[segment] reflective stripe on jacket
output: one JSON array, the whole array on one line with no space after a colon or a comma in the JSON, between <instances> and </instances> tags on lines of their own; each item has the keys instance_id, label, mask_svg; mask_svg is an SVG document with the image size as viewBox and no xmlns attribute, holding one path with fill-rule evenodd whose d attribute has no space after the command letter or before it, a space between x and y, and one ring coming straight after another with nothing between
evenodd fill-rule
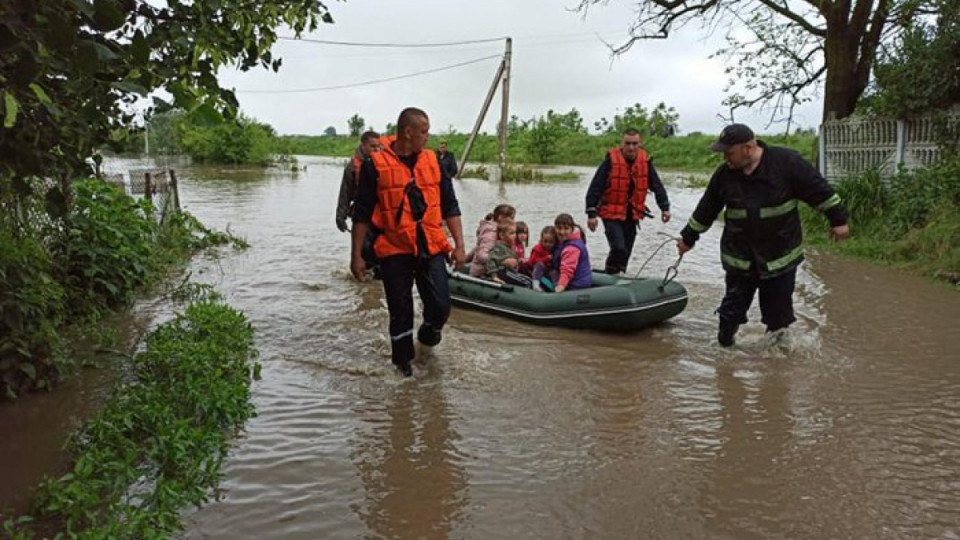
<instances>
[{"instance_id":1,"label":"reflective stripe on jacket","mask_svg":"<svg viewBox=\"0 0 960 540\"><path fill-rule=\"evenodd\" d=\"M628 203L632 209L631 220L639 220L643 218L648 187L648 157L645 151L640 148L634 161L631 165L623 155L620 148L616 147L609 151L611 170L608 182L597 211L599 216L604 219L615 220L627 220Z\"/></svg>"},{"instance_id":2,"label":"reflective stripe on jacket","mask_svg":"<svg viewBox=\"0 0 960 540\"><path fill-rule=\"evenodd\" d=\"M418 227L422 229L428 255L452 252L452 247L447 239L443 226L440 187L442 177L435 152L425 149L419 153L412 175L409 167L400 160L390 146L396 137L388 137L384 139L383 150L370 154L379 176L377 187L377 204L372 216L372 225L382 232L374 244L376 255L381 258L399 254L420 254L417 238ZM426 209L420 222L415 220L407 191L411 183L422 191Z\"/></svg>"},{"instance_id":3,"label":"reflective stripe on jacket","mask_svg":"<svg viewBox=\"0 0 960 540\"><path fill-rule=\"evenodd\" d=\"M725 271L741 274L751 273L762 278L773 277L795 268L803 259L802 232L798 203L802 201L826 214L833 227L847 223L847 213L839 197L825 179L795 151L783 148L768 146L760 140L764 153L756 170L749 175L722 165L715 172L701 200L681 235L686 243L692 246L702 233L706 232L720 213L724 211L724 228L721 240L721 261Z\"/></svg>"}]
</instances>

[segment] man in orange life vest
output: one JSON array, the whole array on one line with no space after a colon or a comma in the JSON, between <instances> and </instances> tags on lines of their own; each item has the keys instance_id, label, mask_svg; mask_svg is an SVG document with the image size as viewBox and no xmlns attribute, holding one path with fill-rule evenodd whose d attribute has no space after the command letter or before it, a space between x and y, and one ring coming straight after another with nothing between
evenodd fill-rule
<instances>
[{"instance_id":1,"label":"man in orange life vest","mask_svg":"<svg viewBox=\"0 0 960 540\"><path fill-rule=\"evenodd\" d=\"M352 158L344 168L341 182L335 219L337 228L341 232L348 232L347 220L351 215L362 163L365 158L374 152L378 151L380 146L379 134L373 131L366 131L361 136L360 143L357 147Z\"/></svg>"},{"instance_id":2,"label":"man in orange life vest","mask_svg":"<svg viewBox=\"0 0 960 540\"><path fill-rule=\"evenodd\" d=\"M357 279L363 279L367 267L361 253L364 238L371 227L380 232L373 246L378 258L389 312L392 360L403 376L412 376L411 363L415 356L413 339L414 311L412 287L415 282L424 307L423 320L416 338L428 347L440 343L442 328L450 314L450 294L445 264L448 257L457 267L465 263L465 256L460 210L451 178L442 171L435 153L424 148L429 138L429 119L424 111L412 107L403 110L398 118L396 138L386 137L381 151L373 154L363 161L355 204L351 270ZM456 246L450 245L443 227L445 221Z\"/></svg>"},{"instance_id":3,"label":"man in orange life vest","mask_svg":"<svg viewBox=\"0 0 960 540\"><path fill-rule=\"evenodd\" d=\"M641 147L641 138L637 129L629 128L623 132L620 146L610 150L598 169L587 191L586 200L587 225L591 232L596 230L598 217L603 219L605 235L610 249L605 265L605 273L618 274L626 271L640 221L644 216L653 217L647 210L645 201L648 189L653 191L664 223L670 221L669 201L666 191L649 157Z\"/></svg>"}]
</instances>

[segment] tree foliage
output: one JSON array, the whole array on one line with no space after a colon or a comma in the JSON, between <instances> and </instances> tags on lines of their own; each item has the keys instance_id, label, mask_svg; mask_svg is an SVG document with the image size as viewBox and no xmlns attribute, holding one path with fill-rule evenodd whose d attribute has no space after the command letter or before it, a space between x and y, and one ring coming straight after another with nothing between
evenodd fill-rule
<instances>
[{"instance_id":1,"label":"tree foliage","mask_svg":"<svg viewBox=\"0 0 960 540\"><path fill-rule=\"evenodd\" d=\"M960 103L960 2L941 0L937 17L932 20L916 19L893 44L885 48L876 68L875 86L866 107L879 115L902 117L930 110L941 109Z\"/></svg>"},{"instance_id":2,"label":"tree foliage","mask_svg":"<svg viewBox=\"0 0 960 540\"><path fill-rule=\"evenodd\" d=\"M854 112L856 104L869 83L878 47L883 39L896 31L900 23L927 9L929 0L798 0L794 2L779 0L643 0L636 3L636 18L630 26L630 39L612 49L618 54L626 51L640 39L667 39L671 33L689 25L697 25L708 31L726 27L728 44L717 53L728 57L731 80L727 90L731 93L725 102L732 114L739 108L759 107L769 113L772 121L791 116L794 106L812 98L823 83L824 116L846 117ZM590 7L607 0L581 0L577 9L585 14Z\"/></svg>"},{"instance_id":3,"label":"tree foliage","mask_svg":"<svg viewBox=\"0 0 960 540\"><path fill-rule=\"evenodd\" d=\"M273 162L275 151L278 147L275 130L270 125L256 121L242 114L235 118L218 121L210 120L195 114L190 114L181 118L177 125L178 146L195 161L228 164L245 164L268 165Z\"/></svg>"},{"instance_id":4,"label":"tree foliage","mask_svg":"<svg viewBox=\"0 0 960 540\"><path fill-rule=\"evenodd\" d=\"M661 102L653 109L649 111L639 102L625 108L623 113L615 115L612 122L603 117L594 123L595 130L602 134L620 134L628 128L636 129L645 135L658 136L671 136L676 134L679 116L673 107L668 107L665 103Z\"/></svg>"},{"instance_id":5,"label":"tree foliage","mask_svg":"<svg viewBox=\"0 0 960 540\"><path fill-rule=\"evenodd\" d=\"M365 120L356 113L348 119L348 126L349 134L353 137L359 137L363 131L366 123Z\"/></svg>"},{"instance_id":6,"label":"tree foliage","mask_svg":"<svg viewBox=\"0 0 960 540\"><path fill-rule=\"evenodd\" d=\"M233 117L238 106L233 91L219 87L217 71L231 66L244 71L260 66L278 71L282 61L272 56L271 47L278 39L276 28L285 24L297 35L332 19L325 5L315 0L169 0L160 4L131 0L8 0L0 3L0 96L4 129L0 133L0 187L11 181L18 190L27 191L29 177L54 177L65 181L88 173L87 159L104 144L120 144L134 118L133 104L161 89L171 96L171 104L154 97L154 105L161 110L172 105L211 118L223 113Z\"/></svg>"}]
</instances>

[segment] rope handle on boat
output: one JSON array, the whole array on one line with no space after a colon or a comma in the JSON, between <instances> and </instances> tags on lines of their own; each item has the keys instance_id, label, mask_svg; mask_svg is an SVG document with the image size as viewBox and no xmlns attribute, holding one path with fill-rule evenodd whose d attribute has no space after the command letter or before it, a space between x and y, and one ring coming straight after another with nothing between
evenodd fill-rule
<instances>
[{"instance_id":1,"label":"rope handle on boat","mask_svg":"<svg viewBox=\"0 0 960 540\"><path fill-rule=\"evenodd\" d=\"M658 288L662 292L665 287L677 277L679 271L678 269L684 254L680 254L677 260L674 264L667 267L664 278ZM662 231L656 234L667 237L667 240L663 241L646 260L634 276L634 279L638 279L642 271L658 252L667 244L672 242L677 243L680 239Z\"/></svg>"}]
</instances>

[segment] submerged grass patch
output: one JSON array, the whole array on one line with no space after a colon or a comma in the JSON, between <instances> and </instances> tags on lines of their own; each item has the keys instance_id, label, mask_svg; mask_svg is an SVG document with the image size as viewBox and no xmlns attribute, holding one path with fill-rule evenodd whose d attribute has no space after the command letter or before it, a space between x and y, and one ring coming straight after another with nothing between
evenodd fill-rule
<instances>
[{"instance_id":1,"label":"submerged grass patch","mask_svg":"<svg viewBox=\"0 0 960 540\"><path fill-rule=\"evenodd\" d=\"M227 452L229 438L254 412L249 400L251 379L259 372L253 340L253 328L242 313L214 299L194 302L181 314L147 334L145 351L135 355L132 365L133 381L117 389L108 404L67 442L73 465L70 471L58 478L47 480L40 485L32 514L4 522L3 533L15 539L34 538L37 531L59 530L69 538L166 538L181 528L180 512L185 506L203 503L220 480L220 466Z\"/></svg>"}]
</instances>

